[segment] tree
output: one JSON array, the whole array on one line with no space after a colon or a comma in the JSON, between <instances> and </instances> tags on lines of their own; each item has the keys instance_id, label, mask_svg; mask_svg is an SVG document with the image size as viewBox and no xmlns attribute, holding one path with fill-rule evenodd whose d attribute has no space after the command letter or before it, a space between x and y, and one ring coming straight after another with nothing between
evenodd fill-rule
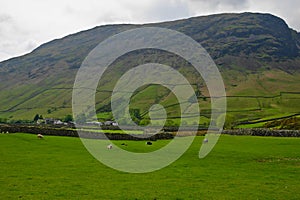
<instances>
[{"instance_id":1,"label":"tree","mask_svg":"<svg viewBox=\"0 0 300 200\"><path fill-rule=\"evenodd\" d=\"M139 125L143 126L146 126L150 124L150 120L145 118L146 119L142 119L139 124Z\"/></svg>"},{"instance_id":2,"label":"tree","mask_svg":"<svg viewBox=\"0 0 300 200\"><path fill-rule=\"evenodd\" d=\"M197 96L195 97L200 97L202 94L200 90L196 90L195 95Z\"/></svg>"},{"instance_id":3,"label":"tree","mask_svg":"<svg viewBox=\"0 0 300 200\"><path fill-rule=\"evenodd\" d=\"M140 113L140 109L130 109L129 111L131 116L137 118L137 119L141 119Z\"/></svg>"},{"instance_id":4,"label":"tree","mask_svg":"<svg viewBox=\"0 0 300 200\"><path fill-rule=\"evenodd\" d=\"M68 114L69 115L66 115L63 121L65 122L69 122L73 121L73 119L72 115Z\"/></svg>"},{"instance_id":5,"label":"tree","mask_svg":"<svg viewBox=\"0 0 300 200\"><path fill-rule=\"evenodd\" d=\"M35 122L37 122L40 118L39 114L36 114L33 120Z\"/></svg>"},{"instance_id":6,"label":"tree","mask_svg":"<svg viewBox=\"0 0 300 200\"><path fill-rule=\"evenodd\" d=\"M130 115L133 121L137 124L139 124L141 120L140 109L131 109L129 110L130 114Z\"/></svg>"}]
</instances>

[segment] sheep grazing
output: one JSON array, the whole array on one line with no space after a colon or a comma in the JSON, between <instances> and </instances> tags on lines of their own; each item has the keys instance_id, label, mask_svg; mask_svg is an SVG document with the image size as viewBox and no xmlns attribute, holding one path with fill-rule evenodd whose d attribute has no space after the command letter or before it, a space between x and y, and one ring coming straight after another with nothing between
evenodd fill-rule
<instances>
[{"instance_id":1,"label":"sheep grazing","mask_svg":"<svg viewBox=\"0 0 300 200\"><path fill-rule=\"evenodd\" d=\"M152 145L152 142L146 142L146 145Z\"/></svg>"},{"instance_id":2,"label":"sheep grazing","mask_svg":"<svg viewBox=\"0 0 300 200\"><path fill-rule=\"evenodd\" d=\"M204 144L208 143L208 139L206 137L203 141L203 145Z\"/></svg>"},{"instance_id":3,"label":"sheep grazing","mask_svg":"<svg viewBox=\"0 0 300 200\"><path fill-rule=\"evenodd\" d=\"M45 137L41 134L38 134L37 137L39 139L43 139Z\"/></svg>"},{"instance_id":4,"label":"sheep grazing","mask_svg":"<svg viewBox=\"0 0 300 200\"><path fill-rule=\"evenodd\" d=\"M112 149L113 148L112 144L109 144L107 147L107 149Z\"/></svg>"}]
</instances>

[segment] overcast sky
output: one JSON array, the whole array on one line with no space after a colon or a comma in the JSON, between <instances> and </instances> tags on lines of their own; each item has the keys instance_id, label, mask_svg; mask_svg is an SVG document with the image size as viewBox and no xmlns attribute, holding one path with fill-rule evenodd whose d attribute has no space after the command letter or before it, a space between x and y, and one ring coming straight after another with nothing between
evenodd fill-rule
<instances>
[{"instance_id":1,"label":"overcast sky","mask_svg":"<svg viewBox=\"0 0 300 200\"><path fill-rule=\"evenodd\" d=\"M69 34L94 27L99 25L121 23L140 23L157 22L218 13L229 12L242 12L246 11L255 12L268 12L283 18L288 24L292 28L300 31L300 0L135 0L54 0L0 0L0 61L29 52L38 46L53 39L60 38Z\"/></svg>"}]
</instances>

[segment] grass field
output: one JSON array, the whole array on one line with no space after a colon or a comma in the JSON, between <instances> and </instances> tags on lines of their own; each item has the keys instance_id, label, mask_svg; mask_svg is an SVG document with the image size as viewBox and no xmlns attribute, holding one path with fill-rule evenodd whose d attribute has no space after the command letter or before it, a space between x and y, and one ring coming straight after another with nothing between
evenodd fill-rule
<instances>
[{"instance_id":1,"label":"grass field","mask_svg":"<svg viewBox=\"0 0 300 200\"><path fill-rule=\"evenodd\" d=\"M239 136L222 136L212 152L206 158L199 160L198 153L203 137L197 137L190 149L178 160L162 170L146 174L130 174L116 171L105 166L93 158L82 145L80 139L76 138L46 136L44 140L38 140L35 135L25 134L1 134L0 139L0 153L1 157L0 164L0 193L1 199L300 199L300 149L300 138L271 138ZM154 142L153 146L146 146L144 142L126 141L128 150L143 152L154 150L164 145L170 141L160 141ZM117 146L125 141L116 141ZM107 150L105 144L102 150Z\"/></svg>"}]
</instances>

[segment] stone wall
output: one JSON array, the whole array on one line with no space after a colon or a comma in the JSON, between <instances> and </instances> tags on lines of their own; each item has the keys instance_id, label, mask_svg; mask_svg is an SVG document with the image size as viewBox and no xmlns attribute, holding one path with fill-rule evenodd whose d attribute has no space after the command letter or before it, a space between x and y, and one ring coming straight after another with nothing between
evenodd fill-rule
<instances>
[{"instance_id":1,"label":"stone wall","mask_svg":"<svg viewBox=\"0 0 300 200\"><path fill-rule=\"evenodd\" d=\"M119 133L105 133L86 131L82 131L78 132L74 129L68 129L60 127L54 127L56 126L50 127L51 126L21 125L16 125L0 124L0 133L23 133L40 134L44 135L61 136L80 137L85 138L101 139L105 139L107 138L111 140L149 140L168 139L172 139L174 138L173 134L169 133L160 133L155 135L149 134L140 134L135 137L131 135Z\"/></svg>"}]
</instances>

